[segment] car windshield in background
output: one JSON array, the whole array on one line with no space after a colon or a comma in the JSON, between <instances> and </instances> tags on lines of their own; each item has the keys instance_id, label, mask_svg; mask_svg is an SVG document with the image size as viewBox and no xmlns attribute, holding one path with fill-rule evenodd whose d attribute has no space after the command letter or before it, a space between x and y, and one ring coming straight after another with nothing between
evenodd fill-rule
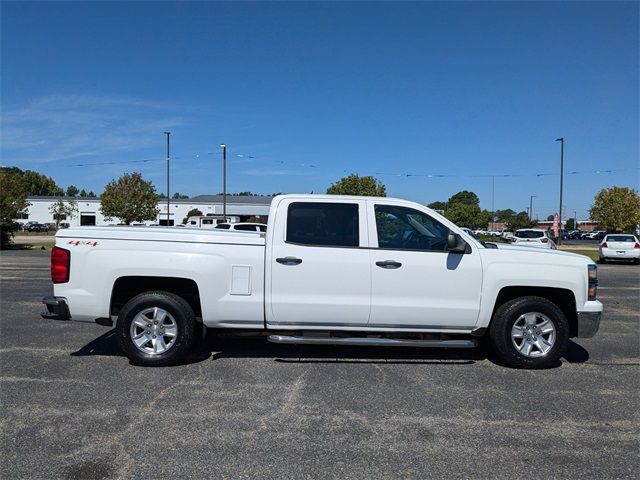
<instances>
[{"instance_id":1,"label":"car windshield in background","mask_svg":"<svg viewBox=\"0 0 640 480\"><path fill-rule=\"evenodd\" d=\"M515 236L519 238L540 238L544 236L544 232L538 231L532 231L526 230L528 231L519 231L515 232Z\"/></svg>"},{"instance_id":2,"label":"car windshield in background","mask_svg":"<svg viewBox=\"0 0 640 480\"><path fill-rule=\"evenodd\" d=\"M610 242L635 242L635 238L633 236L629 235L609 235L606 240Z\"/></svg>"}]
</instances>

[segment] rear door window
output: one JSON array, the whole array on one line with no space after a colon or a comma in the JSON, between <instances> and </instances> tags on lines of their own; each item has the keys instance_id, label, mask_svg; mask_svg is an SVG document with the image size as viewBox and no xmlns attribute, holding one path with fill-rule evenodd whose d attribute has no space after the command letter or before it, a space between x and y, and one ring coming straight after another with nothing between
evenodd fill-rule
<instances>
[{"instance_id":1,"label":"rear door window","mask_svg":"<svg viewBox=\"0 0 640 480\"><path fill-rule=\"evenodd\" d=\"M354 203L294 202L289 205L288 210L286 233L286 242L312 246L353 247L359 247L359 205Z\"/></svg>"}]
</instances>

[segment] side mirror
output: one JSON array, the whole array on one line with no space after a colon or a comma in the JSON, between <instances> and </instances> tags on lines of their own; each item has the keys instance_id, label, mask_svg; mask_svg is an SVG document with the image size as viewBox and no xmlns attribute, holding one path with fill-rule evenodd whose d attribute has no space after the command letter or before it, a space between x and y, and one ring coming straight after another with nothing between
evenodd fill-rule
<instances>
[{"instance_id":1,"label":"side mirror","mask_svg":"<svg viewBox=\"0 0 640 480\"><path fill-rule=\"evenodd\" d=\"M449 232L447 242L447 248L449 252L456 253L467 253L469 246L459 234L451 232Z\"/></svg>"}]
</instances>

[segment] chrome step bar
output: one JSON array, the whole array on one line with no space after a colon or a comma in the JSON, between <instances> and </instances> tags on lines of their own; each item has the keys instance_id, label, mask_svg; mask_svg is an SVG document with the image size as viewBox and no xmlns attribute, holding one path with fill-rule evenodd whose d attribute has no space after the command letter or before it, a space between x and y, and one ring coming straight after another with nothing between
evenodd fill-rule
<instances>
[{"instance_id":1,"label":"chrome step bar","mask_svg":"<svg viewBox=\"0 0 640 480\"><path fill-rule=\"evenodd\" d=\"M423 347L450 348L474 348L478 344L477 340L471 339L460 339L440 340L430 339L426 340L410 339L382 338L356 337L344 338L346 337L318 337L275 335L270 335L267 340L272 343L287 344L328 345L370 346Z\"/></svg>"}]
</instances>

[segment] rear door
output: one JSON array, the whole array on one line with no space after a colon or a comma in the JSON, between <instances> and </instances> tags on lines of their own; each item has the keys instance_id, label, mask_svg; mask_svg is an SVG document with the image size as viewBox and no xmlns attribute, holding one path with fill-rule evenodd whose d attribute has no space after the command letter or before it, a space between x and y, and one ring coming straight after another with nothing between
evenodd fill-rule
<instances>
[{"instance_id":1,"label":"rear door","mask_svg":"<svg viewBox=\"0 0 640 480\"><path fill-rule=\"evenodd\" d=\"M369 253L367 247L366 205L364 201L341 199L332 200L288 197L280 202L267 246L266 261L266 284L267 292L266 315L268 327L279 327L366 326L369 318L371 286Z\"/></svg>"}]
</instances>

